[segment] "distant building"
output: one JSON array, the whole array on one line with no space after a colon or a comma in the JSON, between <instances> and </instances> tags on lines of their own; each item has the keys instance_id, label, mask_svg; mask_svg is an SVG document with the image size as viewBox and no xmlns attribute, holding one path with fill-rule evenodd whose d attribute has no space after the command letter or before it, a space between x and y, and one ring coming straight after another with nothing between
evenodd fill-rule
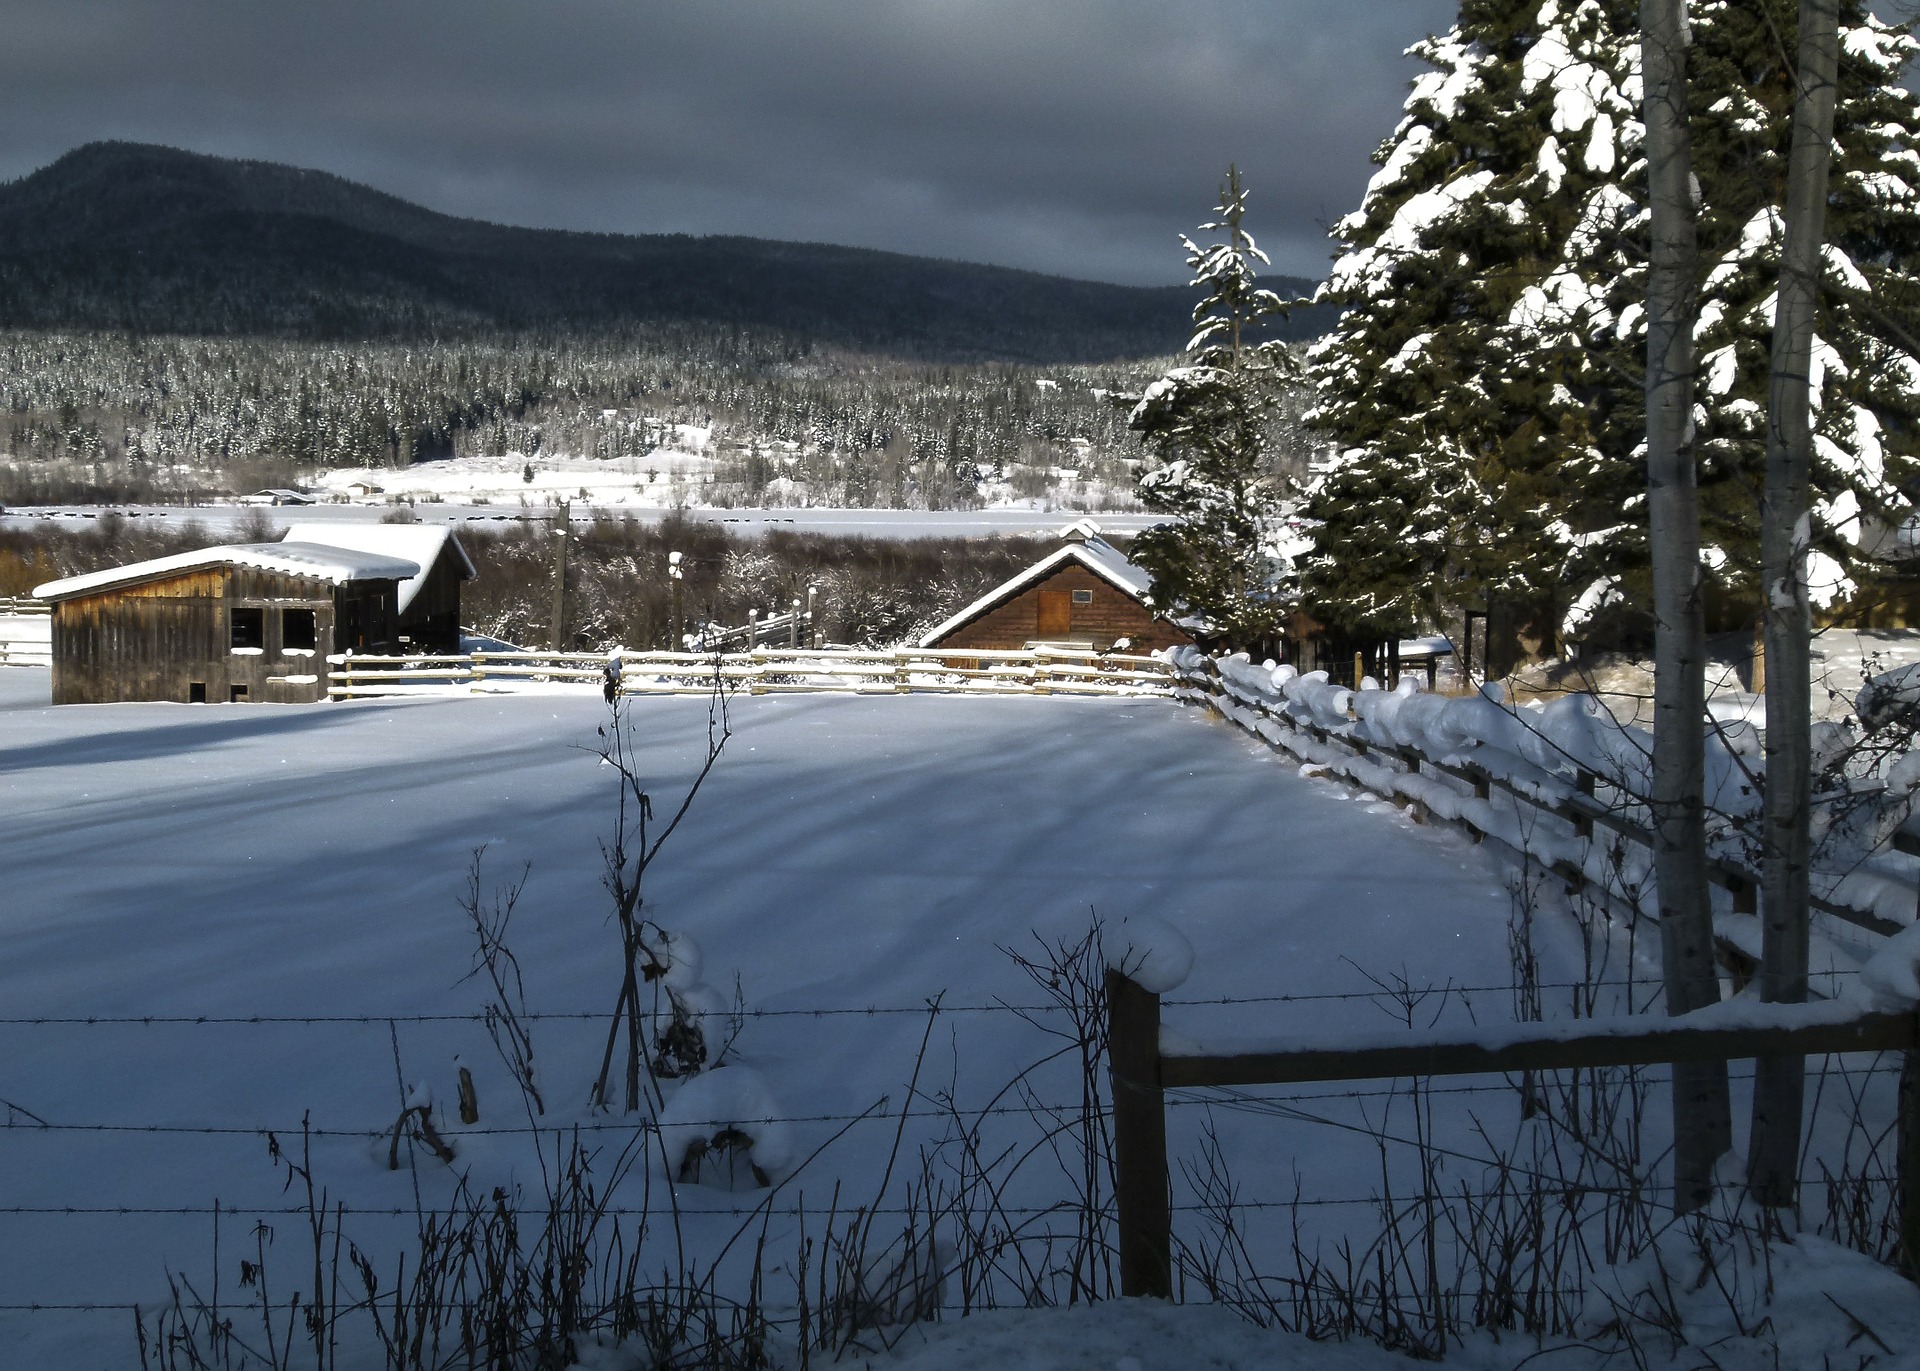
<instances>
[{"instance_id":1,"label":"distant building","mask_svg":"<svg viewBox=\"0 0 1920 1371\"><path fill-rule=\"evenodd\" d=\"M326 698L329 654L350 651L391 652L399 647L398 585L421 574L421 565L407 558L302 541L212 547L46 583L34 593L53 604L53 703L268 701L300 704Z\"/></svg>"},{"instance_id":2,"label":"distant building","mask_svg":"<svg viewBox=\"0 0 1920 1371\"><path fill-rule=\"evenodd\" d=\"M1099 536L1098 525L1086 519L1065 530L1066 543L1058 550L997 587L921 638L920 647L945 649L1020 650L1041 646L1107 651L1124 640L1129 651L1142 652L1196 641L1186 629L1154 613L1145 603L1150 584L1148 574Z\"/></svg>"},{"instance_id":3,"label":"distant building","mask_svg":"<svg viewBox=\"0 0 1920 1371\"><path fill-rule=\"evenodd\" d=\"M285 540L324 545L414 562L421 569L398 583L398 646L411 653L455 653L459 652L461 615L461 583L475 579L476 569L458 540L449 529L425 524L358 524L314 521L290 523Z\"/></svg>"},{"instance_id":4,"label":"distant building","mask_svg":"<svg viewBox=\"0 0 1920 1371\"><path fill-rule=\"evenodd\" d=\"M239 504L263 506L301 506L315 504L315 497L309 493L292 489L264 489L240 498Z\"/></svg>"}]
</instances>

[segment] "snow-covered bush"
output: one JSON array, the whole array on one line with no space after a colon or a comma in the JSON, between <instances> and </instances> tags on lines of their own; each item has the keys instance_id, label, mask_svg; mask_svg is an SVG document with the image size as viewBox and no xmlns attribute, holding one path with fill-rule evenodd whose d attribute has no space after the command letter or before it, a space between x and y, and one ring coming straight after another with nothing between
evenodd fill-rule
<instances>
[{"instance_id":1,"label":"snow-covered bush","mask_svg":"<svg viewBox=\"0 0 1920 1371\"><path fill-rule=\"evenodd\" d=\"M791 1164L794 1155L790 1127L783 1119L765 1080L748 1067L734 1066L703 1072L674 1086L658 1116L658 1158L668 1181L710 1184L725 1189L765 1187Z\"/></svg>"}]
</instances>

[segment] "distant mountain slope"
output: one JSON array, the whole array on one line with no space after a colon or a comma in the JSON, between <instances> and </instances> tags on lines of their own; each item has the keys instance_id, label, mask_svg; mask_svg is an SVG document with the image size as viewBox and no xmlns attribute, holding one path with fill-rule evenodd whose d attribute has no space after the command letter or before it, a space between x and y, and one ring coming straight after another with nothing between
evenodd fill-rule
<instances>
[{"instance_id":1,"label":"distant mountain slope","mask_svg":"<svg viewBox=\"0 0 1920 1371\"><path fill-rule=\"evenodd\" d=\"M879 251L735 237L630 236L512 228L440 214L327 173L129 143L95 143L0 188L0 326L114 328L143 332L280 333L323 338L386 337L501 329L605 329L636 322L692 321L786 330L812 339L883 352L958 360L1083 361L1171 352L1184 342L1194 293L1184 287L1135 288ZM1310 336L1325 328L1318 310L1304 310L1286 325L1287 336ZM1305 281L1275 277L1269 284L1288 297L1306 291Z\"/></svg>"}]
</instances>

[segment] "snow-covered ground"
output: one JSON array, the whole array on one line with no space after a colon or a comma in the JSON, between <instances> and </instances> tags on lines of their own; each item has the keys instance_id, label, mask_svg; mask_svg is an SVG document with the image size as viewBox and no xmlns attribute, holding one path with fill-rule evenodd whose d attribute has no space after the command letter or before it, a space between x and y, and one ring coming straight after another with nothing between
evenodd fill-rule
<instances>
[{"instance_id":1,"label":"snow-covered ground","mask_svg":"<svg viewBox=\"0 0 1920 1371\"><path fill-rule=\"evenodd\" d=\"M594 694L365 701L319 706L48 706L45 670L0 670L0 1120L0 1365L106 1367L132 1362L130 1303L158 1304L168 1269L208 1279L218 1198L227 1293L256 1215L289 1206L262 1132L292 1143L310 1114L317 1182L361 1213L349 1226L375 1252L412 1230L413 1175L386 1170L386 1142L404 1081L430 1092L473 1185L539 1185L519 1101L474 1015L484 1005L458 897L470 852L484 843L489 884L531 871L511 930L533 1009L552 1015L610 1009L618 981L597 843L610 831L611 774L594 753L605 710ZM1508 897L1489 851L1287 766L1248 736L1167 700L775 697L735 700L736 737L646 886L651 917L700 941L712 985L739 984L747 1009L738 1058L763 1077L802 1157L884 1096L898 1110L934 997L944 995L907 1148L940 1133L936 1091L974 1108L1057 1044L998 1003L1033 1004L1040 996L1002 951L1136 913L1169 919L1195 944L1196 970L1174 997L1167 1016L1176 1031L1278 1034L1383 1026L1398 1016L1377 982L1467 990L1420 1000L1419 1022L1508 1019ZM1044 1324L1012 1313L913 1334L895 1355L915 1371L960 1367L1387 1366L1387 1354L1262 1336L1214 1311L1131 1307ZM1351 1127L1384 1107L1379 1097L1313 1087L1288 1096L1295 1113L1173 1107L1172 1151L1190 1159L1210 1113L1247 1198L1285 1201L1304 1186L1309 1243L1367 1229L1382 1178L1407 1175ZM782 1193L817 1219L838 1184L845 1204L870 1202L898 1117L854 1125ZM535 1026L550 1125L607 1126L585 1106L605 1022L547 1020ZM688 780L707 736L703 701L665 697L632 704L642 762L664 800ZM682 1186L690 1245L733 1232L735 1195ZM1547 982L1572 979L1582 956L1570 929L1547 923L1535 932ZM1880 1337L1920 1336L1915 1312L1874 1289L1871 1321ZM281 1290L299 1285L301 1220L280 1213L277 1225ZM1496 1136L1515 1125L1514 1091L1469 1096L1474 1118ZM473 1070L482 1113L475 1129L450 1119L457 1058ZM1864 1289L1859 1261L1835 1254L1819 1288ZM314 1017L323 1023L89 1022L85 1019ZM418 1179L428 1205L445 1201L453 1173L427 1162ZM1480 1347L1466 1365L1513 1366L1532 1346ZM780 1262L797 1229L783 1214L767 1241ZM1026 1200L1058 1199L1037 1163ZM1038 1086L1077 1098L1077 1078L1040 1077ZM985 1118L990 1141L1020 1122Z\"/></svg>"},{"instance_id":2,"label":"snow-covered ground","mask_svg":"<svg viewBox=\"0 0 1920 1371\"><path fill-rule=\"evenodd\" d=\"M1027 535L1050 536L1082 515L1069 511L1021 507L989 508L965 511L802 508L715 508L693 505L679 512L748 536L778 530L900 539ZM197 521L219 536L263 515L276 523L322 521L375 522L395 508L382 496L368 502L267 508L231 504L196 506L113 506L114 511L127 518L165 520L168 526ZM552 517L552 505L543 500L482 506L458 501L416 504L413 511L421 521L496 525L523 519ZM48 520L68 529L87 528L108 510L107 506L15 507L0 515L0 527L30 528ZM1107 532L1130 534L1165 520L1160 516L1103 512L1096 519ZM672 508L627 506L609 509L616 517L658 522L676 513ZM599 505L576 499L570 511L575 522L590 521Z\"/></svg>"},{"instance_id":3,"label":"snow-covered ground","mask_svg":"<svg viewBox=\"0 0 1920 1371\"><path fill-rule=\"evenodd\" d=\"M711 430L681 425L671 443L643 455L602 459L558 454L529 455L517 452L438 459L402 468L337 468L320 473L312 485L317 492L343 498L360 495L366 486L377 487L384 496L476 504L541 507L568 500L604 507L666 508L699 501L702 488L711 481L718 462L710 454Z\"/></svg>"}]
</instances>

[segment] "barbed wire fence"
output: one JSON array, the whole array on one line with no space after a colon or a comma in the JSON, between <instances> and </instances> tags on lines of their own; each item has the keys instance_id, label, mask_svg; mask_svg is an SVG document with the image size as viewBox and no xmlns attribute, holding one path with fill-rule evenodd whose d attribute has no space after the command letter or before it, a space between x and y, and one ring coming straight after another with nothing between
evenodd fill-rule
<instances>
[{"instance_id":1,"label":"barbed wire fence","mask_svg":"<svg viewBox=\"0 0 1920 1371\"><path fill-rule=\"evenodd\" d=\"M1380 1083L1359 1089L1169 1091L1168 1108L1188 1119L1189 1162L1172 1201L1189 1295L1245 1306L1249 1290L1265 1290L1254 1314L1291 1327L1327 1332L1328 1269L1299 1248L1301 1230L1409 1226L1432 1197L1417 1190L1421 1168L1456 1167L1444 1203L1467 1216L1507 1202L1522 1184L1528 1201L1606 1207L1655 1204L1670 1189L1655 1176L1657 1156L1635 1175L1567 1178L1548 1166L1499 1153L1483 1131L1435 1129L1433 1112L1455 1103L1463 1116L1519 1102L1520 1081L1477 1078L1441 1087L1419 1081ZM1087 1099L1059 1078L969 1108L927 1086L867 1109L793 1110L764 1121L843 1137L851 1129L881 1136L925 1128L921 1148L958 1154L945 1175L925 1161L891 1193L874 1193L852 1207L861 1226L860 1253L886 1269L857 1274L841 1303L870 1301L871 1287L909 1273L916 1286L890 1314L935 1314L1033 1298L1048 1268L1063 1303L1080 1284L1115 1291L1067 1267L1108 1261L1114 1247L1111 1191L1049 1197L986 1183L968 1154L995 1125L1025 1126L1023 1155L1056 1144ZM103 1202L90 1193L43 1193L17 1170L0 1221L26 1238L50 1223L173 1220L248 1229L314 1225L339 1239L357 1221L430 1231L451 1221L458 1200L399 1202L336 1198L317 1212L313 1202L156 1194L135 1203ZM422 1176L435 1163L420 1137L385 1120L193 1117L158 1120L49 1116L31 1100L0 1096L0 1157L25 1136L257 1140L277 1158L293 1139L395 1144ZM1413 1193L1381 1183L1350 1191L1239 1194L1218 1139L1219 1120L1238 1116L1262 1128L1278 1123L1331 1131L1404 1160ZM838 1188L829 1204L810 1203L797 1186L772 1193L689 1186L668 1199L627 1172L593 1204L602 1224L762 1225L800 1233L847 1218ZM395 1039L405 1025L485 1025L485 1013L446 1012L406 1014L0 1015L0 1039L18 1030L217 1034L292 1027L309 1036L371 1028ZM655 1119L604 1115L570 1120L440 1124L451 1146L495 1138L553 1152L643 1154L660 1143ZM974 1003L791 1006L738 1011L745 1020L775 1023L925 1017L932 1024L1017 1018L1067 1028L1072 1015L1061 1003L1009 999ZM34 1319L171 1319L175 1339L205 1313L176 1289L163 1296L0 1299L0 1315ZM1393 1013L1395 994L1383 990L1201 997L1168 1001L1191 1011L1376 1005ZM1893 1180L1882 1136L1870 1139L1845 1176L1829 1176L1837 1207L1857 1191L1891 1194ZM1834 1059L1822 1079L1857 1103L1867 1091L1892 1091L1898 1064ZM1233 1271L1222 1263L1221 1233L1252 1242L1261 1233L1276 1245L1245 1257L1263 1269ZM975 1239L972 1257L939 1254L932 1230L943 1224ZM372 1315L372 1293L331 1307L327 1326ZM604 1013L528 1012L528 1023L604 1023ZM1513 985L1488 983L1434 988L1448 996L1511 995ZM877 1238L876 1222L918 1235L925 1251ZM782 1313L795 1336L823 1336L797 1306ZM1458 1319L1470 1319L1475 1290L1466 1285L1447 1296ZM1575 1307L1582 1287L1576 1280L1548 1290L1559 1308ZM447 1298L442 1312L456 1321L488 1300ZM1070 1263L1059 1257L1091 1224L1092 1248ZM1002 1279L960 1278L969 1261L999 1268ZM675 1120L698 1129L723 1130L738 1118ZM1406 1290L1382 1293L1387 1308L1426 1297ZM165 1261L192 1266L206 1251L166 1252ZM1092 1109L1104 1122L1111 1106L1099 1081ZM879 1313L848 1317L868 1337ZM1871 1236L1872 1226L1855 1216L1855 1239ZM1039 1253L1024 1268L1005 1251ZM1565 981L1542 988L1578 989L1585 983Z\"/></svg>"}]
</instances>

